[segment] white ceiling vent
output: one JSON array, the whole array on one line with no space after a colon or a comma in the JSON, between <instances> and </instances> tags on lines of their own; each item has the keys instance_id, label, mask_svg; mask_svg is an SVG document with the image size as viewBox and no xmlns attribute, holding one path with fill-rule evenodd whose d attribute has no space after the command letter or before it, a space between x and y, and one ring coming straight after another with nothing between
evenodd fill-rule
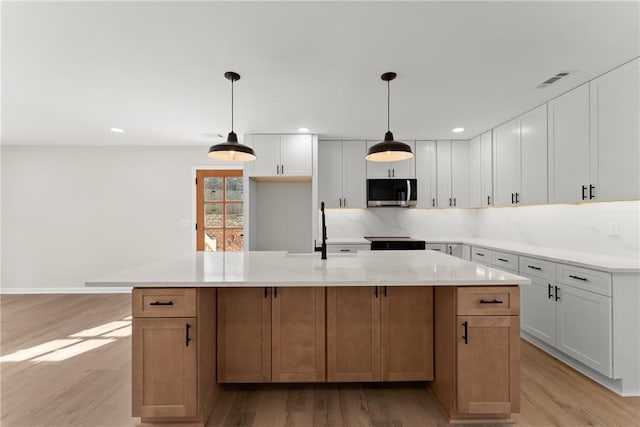
<instances>
[{"instance_id":1,"label":"white ceiling vent","mask_svg":"<svg viewBox=\"0 0 640 427\"><path fill-rule=\"evenodd\" d=\"M571 72L566 71L564 72L560 72L553 76L549 78L536 87L538 88L545 88L559 80L569 75Z\"/></svg>"}]
</instances>

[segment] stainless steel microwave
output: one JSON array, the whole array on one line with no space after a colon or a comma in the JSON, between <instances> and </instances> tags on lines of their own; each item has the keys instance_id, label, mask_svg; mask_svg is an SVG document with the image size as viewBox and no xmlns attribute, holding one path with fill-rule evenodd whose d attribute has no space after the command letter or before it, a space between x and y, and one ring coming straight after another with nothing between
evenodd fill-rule
<instances>
[{"instance_id":1,"label":"stainless steel microwave","mask_svg":"<svg viewBox=\"0 0 640 427\"><path fill-rule=\"evenodd\" d=\"M415 206L417 202L417 179L367 179L367 207L408 207Z\"/></svg>"}]
</instances>

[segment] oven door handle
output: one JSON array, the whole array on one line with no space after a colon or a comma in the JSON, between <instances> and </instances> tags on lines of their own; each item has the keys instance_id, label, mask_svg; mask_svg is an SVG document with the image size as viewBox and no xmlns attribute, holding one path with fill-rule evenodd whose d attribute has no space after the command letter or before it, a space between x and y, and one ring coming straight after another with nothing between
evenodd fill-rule
<instances>
[{"instance_id":1,"label":"oven door handle","mask_svg":"<svg viewBox=\"0 0 640 427\"><path fill-rule=\"evenodd\" d=\"M411 184L410 179L407 179L407 201L406 199L407 205L410 201L411 197Z\"/></svg>"}]
</instances>

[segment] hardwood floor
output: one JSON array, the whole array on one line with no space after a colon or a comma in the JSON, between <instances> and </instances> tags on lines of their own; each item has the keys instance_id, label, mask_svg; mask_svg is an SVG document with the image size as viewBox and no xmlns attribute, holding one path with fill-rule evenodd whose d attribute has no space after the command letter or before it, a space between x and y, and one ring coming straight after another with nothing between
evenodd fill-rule
<instances>
[{"instance_id":1,"label":"hardwood floor","mask_svg":"<svg viewBox=\"0 0 640 427\"><path fill-rule=\"evenodd\" d=\"M130 296L122 294L97 295L0 295L0 425L4 427L67 426L133 426L138 419L131 418L131 382ZM424 386L418 383L394 383L390 384L321 384L228 386L215 406L208 426L358 426L395 427L448 425L437 405ZM543 352L522 341L522 412L515 416L517 426L640 426L640 398L620 398Z\"/></svg>"}]
</instances>

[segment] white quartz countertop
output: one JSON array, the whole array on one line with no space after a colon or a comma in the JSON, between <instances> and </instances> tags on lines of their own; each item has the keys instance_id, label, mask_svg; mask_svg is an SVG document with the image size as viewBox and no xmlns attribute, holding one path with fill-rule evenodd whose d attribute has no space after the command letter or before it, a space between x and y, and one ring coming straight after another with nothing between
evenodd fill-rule
<instances>
[{"instance_id":1,"label":"white quartz countertop","mask_svg":"<svg viewBox=\"0 0 640 427\"><path fill-rule=\"evenodd\" d=\"M433 251L362 251L352 254L329 254L327 260L320 260L320 253L302 254L291 254L284 252L248 252L194 252L144 265L86 282L86 286L187 287L292 286L329 286L422 285L431 286L502 285L529 284L530 279Z\"/></svg>"},{"instance_id":2,"label":"white quartz countertop","mask_svg":"<svg viewBox=\"0 0 640 427\"><path fill-rule=\"evenodd\" d=\"M335 238L327 239L327 245L371 245L371 241L364 238L352 237L350 238Z\"/></svg>"}]
</instances>

